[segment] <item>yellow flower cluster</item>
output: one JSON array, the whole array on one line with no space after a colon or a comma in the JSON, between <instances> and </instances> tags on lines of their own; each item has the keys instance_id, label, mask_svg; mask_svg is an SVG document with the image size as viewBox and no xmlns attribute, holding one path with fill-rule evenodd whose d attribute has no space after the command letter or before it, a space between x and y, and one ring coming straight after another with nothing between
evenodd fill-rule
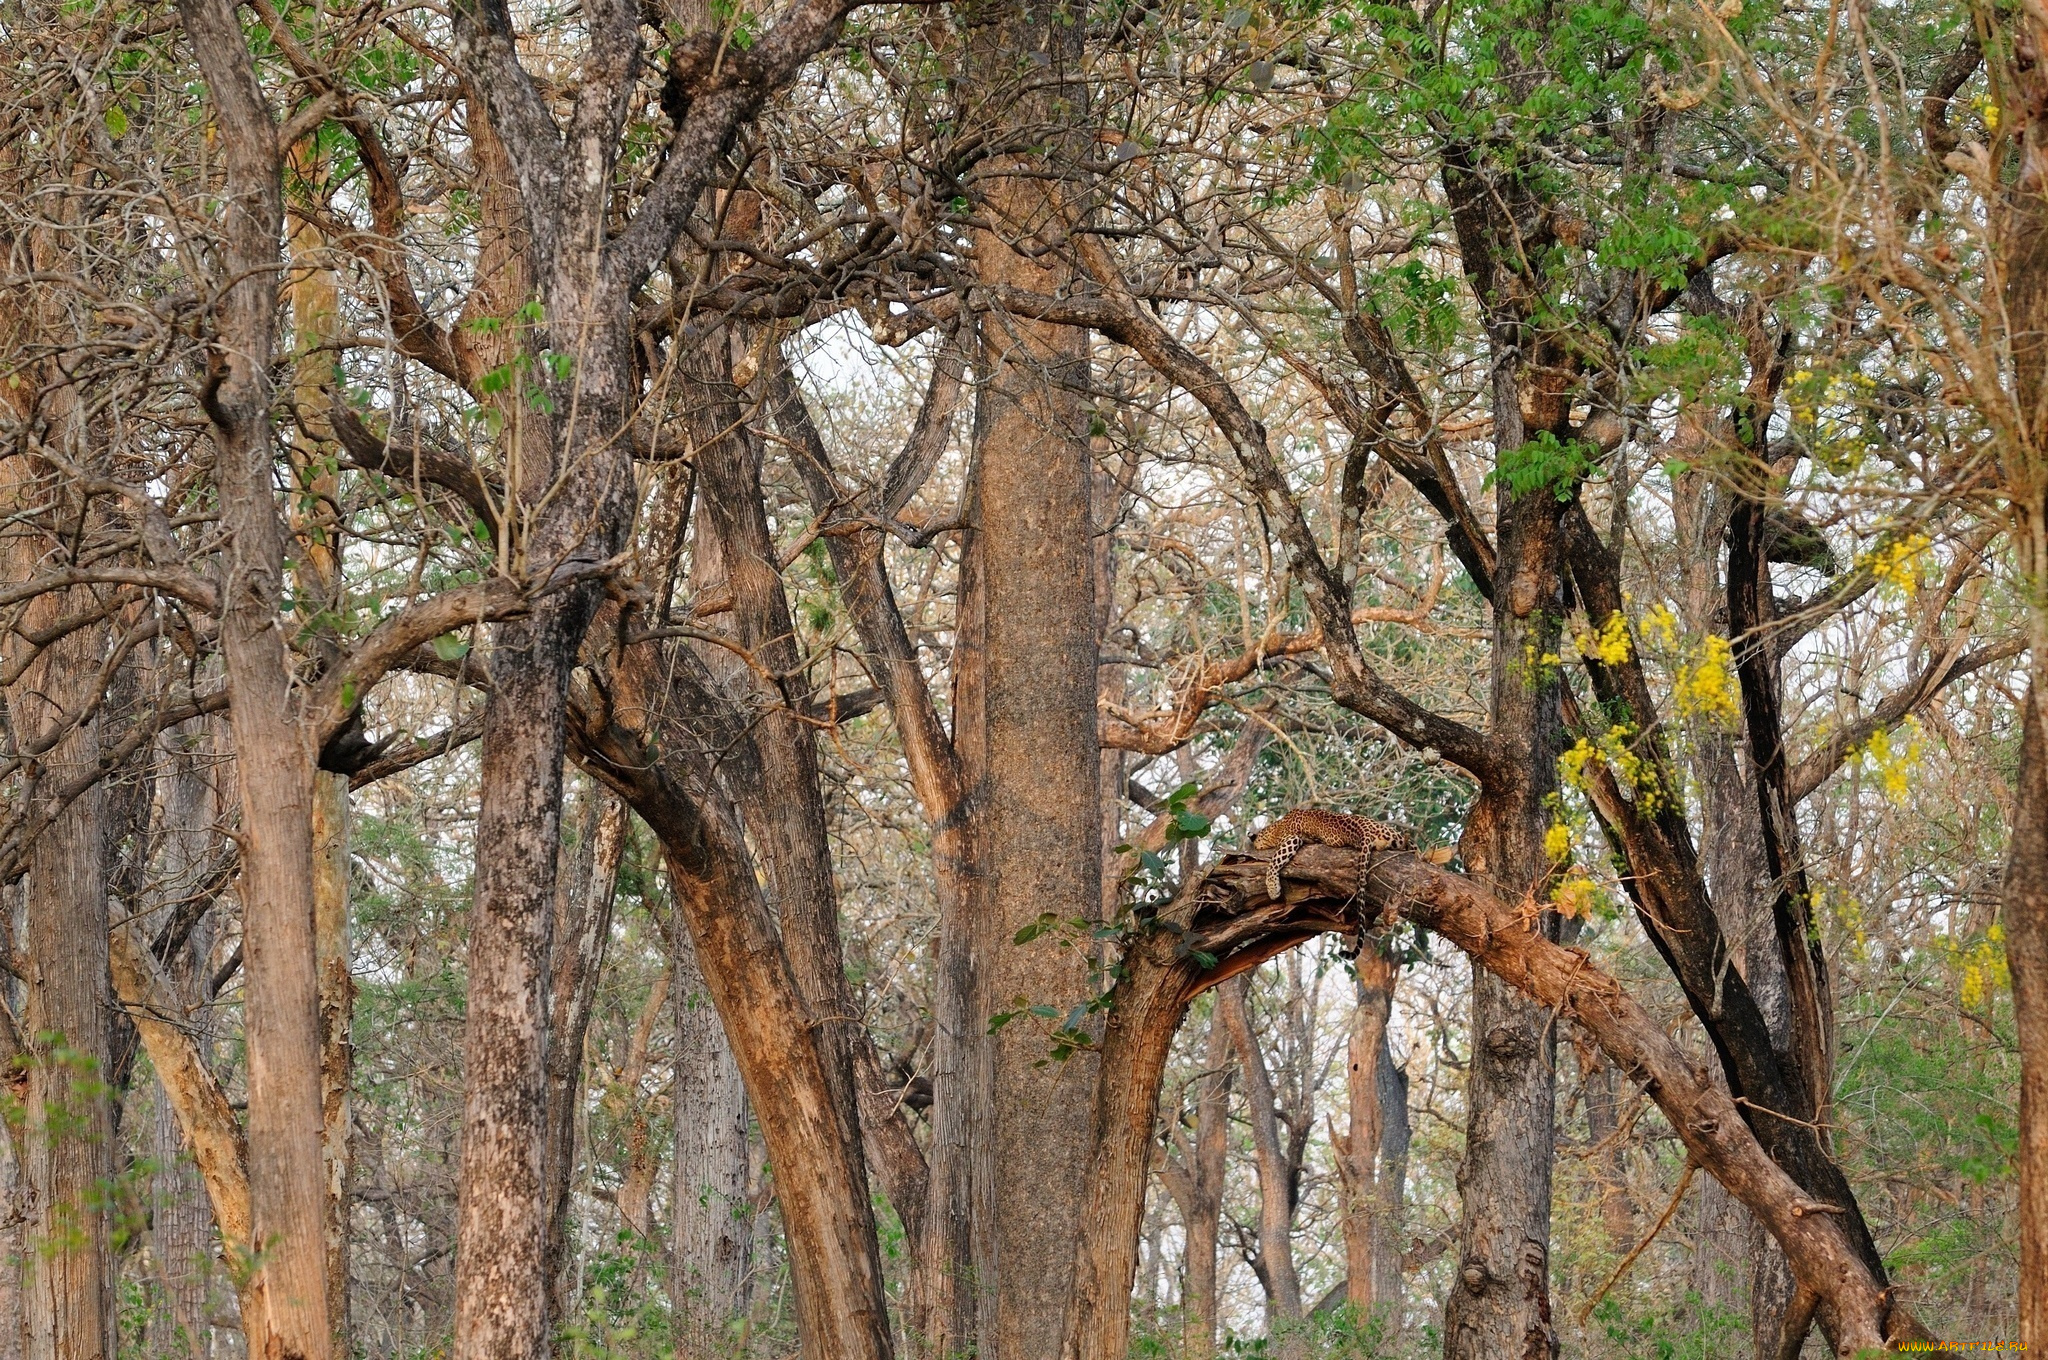
<instances>
[{"instance_id":1,"label":"yellow flower cluster","mask_svg":"<svg viewBox=\"0 0 2048 1360\"><path fill-rule=\"evenodd\" d=\"M1741 693L1731 645L1727 638L1709 633L1702 641L1693 660L1678 667L1674 678L1673 699L1677 712L1682 716L1704 718L1732 728L1739 720L1741 712Z\"/></svg>"},{"instance_id":2,"label":"yellow flower cluster","mask_svg":"<svg viewBox=\"0 0 2048 1360\"><path fill-rule=\"evenodd\" d=\"M1561 821L1552 823L1545 833L1544 846L1547 857L1554 863L1562 864L1569 862L1572 856L1572 834L1569 826Z\"/></svg>"},{"instance_id":3,"label":"yellow flower cluster","mask_svg":"<svg viewBox=\"0 0 2048 1360\"><path fill-rule=\"evenodd\" d=\"M1994 988L2009 986L2010 981L2002 945L2003 935L2002 928L1994 923L1984 939L1968 949L1955 949L1955 956L1961 970L1960 1000L1966 1008L1975 1009L1983 1005Z\"/></svg>"},{"instance_id":4,"label":"yellow flower cluster","mask_svg":"<svg viewBox=\"0 0 2048 1360\"><path fill-rule=\"evenodd\" d=\"M1921 557L1932 544L1926 535L1915 532L1873 550L1863 561L1879 585L1892 587L1909 594L1918 588Z\"/></svg>"},{"instance_id":5,"label":"yellow flower cluster","mask_svg":"<svg viewBox=\"0 0 2048 1360\"><path fill-rule=\"evenodd\" d=\"M1920 758L1923 748L1921 724L1910 715L1900 726L1900 739L1895 740L1893 733L1882 729L1873 734L1861 749L1885 795L1895 805L1903 806L1910 789L1910 775Z\"/></svg>"},{"instance_id":6,"label":"yellow flower cluster","mask_svg":"<svg viewBox=\"0 0 2048 1360\"><path fill-rule=\"evenodd\" d=\"M1677 642L1677 619L1672 610L1661 602L1650 608L1643 616L1640 627L1643 636L1665 650L1675 649Z\"/></svg>"},{"instance_id":7,"label":"yellow flower cluster","mask_svg":"<svg viewBox=\"0 0 2048 1360\"><path fill-rule=\"evenodd\" d=\"M1582 655L1610 666L1619 665L1628 661L1631 655L1631 641L1626 620L1620 611L1614 611L1598 629L1587 628L1578 633L1574 638Z\"/></svg>"},{"instance_id":8,"label":"yellow flower cluster","mask_svg":"<svg viewBox=\"0 0 2048 1360\"><path fill-rule=\"evenodd\" d=\"M1551 895L1552 905L1561 915L1572 918L1582 918L1590 915L1605 905L1605 895L1593 880L1581 873L1575 871L1557 884Z\"/></svg>"},{"instance_id":9,"label":"yellow flower cluster","mask_svg":"<svg viewBox=\"0 0 2048 1360\"><path fill-rule=\"evenodd\" d=\"M1608 768L1633 794L1638 810L1648 815L1657 807L1658 791L1650 766L1628 744L1636 734L1633 725L1616 724L1601 734L1596 743L1582 737L1558 758L1559 779L1565 786L1584 790L1588 765L1597 760ZM1546 833L1546 848L1551 844Z\"/></svg>"}]
</instances>

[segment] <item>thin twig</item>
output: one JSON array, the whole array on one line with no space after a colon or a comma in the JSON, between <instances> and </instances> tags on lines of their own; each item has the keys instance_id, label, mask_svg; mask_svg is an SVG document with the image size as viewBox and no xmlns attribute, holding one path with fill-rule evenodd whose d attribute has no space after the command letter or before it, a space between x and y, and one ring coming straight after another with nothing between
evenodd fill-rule
<instances>
[{"instance_id":1,"label":"thin twig","mask_svg":"<svg viewBox=\"0 0 2048 1360\"><path fill-rule=\"evenodd\" d=\"M1690 1186L1698 1168L1696 1161L1688 1159L1674 1193L1662 1214L1650 1231L1623 1260L1578 1313L1578 1322L1583 1327L1590 1315L1611 1289L1627 1272L1673 1218Z\"/></svg>"}]
</instances>

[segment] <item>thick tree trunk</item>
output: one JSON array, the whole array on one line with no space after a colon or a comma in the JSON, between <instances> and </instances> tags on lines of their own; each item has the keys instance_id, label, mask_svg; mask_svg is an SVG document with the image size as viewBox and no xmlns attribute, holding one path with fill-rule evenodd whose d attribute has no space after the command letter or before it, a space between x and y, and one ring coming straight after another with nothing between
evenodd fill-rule
<instances>
[{"instance_id":1,"label":"thick tree trunk","mask_svg":"<svg viewBox=\"0 0 2048 1360\"><path fill-rule=\"evenodd\" d=\"M753 1235L748 1198L747 1103L739 1069L697 963L694 945L680 923L674 944L675 1070L674 1232L669 1290L684 1355L712 1355L747 1309L746 1285Z\"/></svg>"},{"instance_id":2,"label":"thick tree trunk","mask_svg":"<svg viewBox=\"0 0 2048 1360\"><path fill-rule=\"evenodd\" d=\"M1472 987L1472 1056L1466 1086L1467 1143L1457 1180L1462 1197L1458 1268L1445 1305L1445 1360L1553 1360L1558 1346L1549 1293L1548 1263L1555 1108L1555 1019L1505 981L1475 968ZM1503 487L1499 500L1499 552L1495 592L1491 717L1496 776L1482 794L1464 834L1464 855L1474 872L1510 899L1543 903L1554 867L1544 847L1557 757L1563 747L1557 671L1525 660L1557 650L1561 561L1557 502L1545 493L1513 499ZM1514 447L1524 426L1521 395L1504 370L1496 382L1495 419L1502 447ZM1546 911L1540 917L1546 938L1555 939L1558 917Z\"/></svg>"},{"instance_id":3,"label":"thick tree trunk","mask_svg":"<svg viewBox=\"0 0 2048 1360\"><path fill-rule=\"evenodd\" d=\"M800 1335L807 1360L885 1360L891 1349L883 1283L877 1263L872 1213L853 1130L843 1124L834 1105L810 1021L759 886L736 819L687 732L663 729L659 759L650 754L649 734L613 725L595 690L577 699L582 760L633 806L659 838L706 986L724 1024L775 1172L777 1200L789 1248ZM638 722L646 722L656 685L643 648L613 668L611 693Z\"/></svg>"},{"instance_id":4,"label":"thick tree trunk","mask_svg":"<svg viewBox=\"0 0 2048 1360\"><path fill-rule=\"evenodd\" d=\"M1085 333L994 313L981 321L986 370L977 421L976 553L983 603L984 688L981 767L989 894L974 947L988 973L985 996L992 1006L1009 1011L1022 1002L1067 1010L1088 999L1087 952L1048 934L1021 946L1012 937L1047 914L1062 923L1094 920L1101 900L1096 608L1091 491L1094 473L1080 398L1088 367ZM1022 1019L1004 1027L994 1039L994 1105L978 1155L988 1160L994 1195L993 1329L984 1317L979 1353L986 1360L1044 1360L1058 1351L1081 1209L1096 1063L1090 1052L1050 1064L1044 1028ZM975 234L976 269L982 283L1053 294L1065 291L1067 272L1044 247L1065 236L1057 177L1067 167L1071 140L1044 129L1074 126L1085 98L1077 58L1082 21L1055 2L1001 0L969 15L968 78L980 97L977 120L990 129L1030 126L1032 141L1055 149L987 163L981 209L991 226Z\"/></svg>"},{"instance_id":5,"label":"thick tree trunk","mask_svg":"<svg viewBox=\"0 0 2048 1360\"><path fill-rule=\"evenodd\" d=\"M2003 304L2008 325L2016 424L2002 453L2004 489L2012 504L2014 553L2031 596L2028 617L2031 669L2024 711L2021 761L2003 894L2002 915L2022 1064L2018 1161L2020 1237L2019 1340L2033 1350L2048 1348L2048 714L2043 713L2048 647L2048 16L2029 6L2011 20L2013 100L2022 153L2018 174L2000 221L2006 280Z\"/></svg>"},{"instance_id":6,"label":"thick tree trunk","mask_svg":"<svg viewBox=\"0 0 2048 1360\"><path fill-rule=\"evenodd\" d=\"M1260 1201L1257 1272L1266 1293L1268 1332L1277 1333L1300 1322L1304 1310L1291 1246L1293 1215L1288 1161L1280 1130L1275 1093L1263 1053L1253 1033L1249 1011L1249 972L1218 990L1218 1012L1227 1026L1244 1078L1248 1120L1251 1128Z\"/></svg>"},{"instance_id":7,"label":"thick tree trunk","mask_svg":"<svg viewBox=\"0 0 2048 1360\"><path fill-rule=\"evenodd\" d=\"M1073 330L999 318L985 324L994 367L989 377L990 420L981 447L977 542L986 598L985 803L982 808L992 889L978 948L991 973L987 995L998 1006L1053 1005L1064 1013L1088 997L1087 955L1052 933L1021 946L1012 937L1048 913L1061 922L1095 920L1101 905L1090 458L1072 392L1086 359ZM1040 1360L1058 1349L1080 1208L1095 1060L1085 1053L1048 1065L1046 1034L1033 1023L1005 1025L994 1042L995 1101L988 1153L999 1172L995 1185L995 1332L981 1339L989 1360ZM1044 270L990 233L977 244L983 277L1053 291ZM1044 226L1044 193L1038 181L1020 181L991 193L1006 235Z\"/></svg>"},{"instance_id":8,"label":"thick tree trunk","mask_svg":"<svg viewBox=\"0 0 2048 1360\"><path fill-rule=\"evenodd\" d=\"M548 1014L547 972L560 828L565 685L591 606L581 598L543 601L531 619L499 625L491 657L494 686L486 705L474 899L470 917L464 1057L465 1095L460 1169L455 1352L466 1360L524 1360L546 1352L547 1208L543 1191L543 1160L549 1137L545 1072Z\"/></svg>"},{"instance_id":9,"label":"thick tree trunk","mask_svg":"<svg viewBox=\"0 0 2048 1360\"><path fill-rule=\"evenodd\" d=\"M108 897L101 791L97 787L54 817L32 848L25 885L27 957L34 960L20 1021L30 1051L22 1113L25 1180L30 1199L24 1286L28 1360L97 1360L114 1355L112 1280L105 1188L113 1173L113 1126L109 1092ZM59 730L76 710L93 699L99 668L99 631L85 628L45 648L11 696L12 715L25 746ZM97 765L100 747L96 722L77 724L43 755L38 784L60 785ZM81 591L38 597L22 624L30 630L90 603Z\"/></svg>"},{"instance_id":10,"label":"thick tree trunk","mask_svg":"<svg viewBox=\"0 0 2048 1360\"><path fill-rule=\"evenodd\" d=\"M261 1249L263 1305L269 1312L262 1360L324 1360L332 1351L328 1321L318 979L315 959L311 822L315 754L294 719L293 669L280 620L284 536L273 491L272 377L283 210L278 135L234 11L224 0L182 0L179 10L223 127L225 279L217 309L219 336L202 398L216 437L215 473L226 543L221 628L240 800L248 1107L248 1170L253 1240Z\"/></svg>"}]
</instances>

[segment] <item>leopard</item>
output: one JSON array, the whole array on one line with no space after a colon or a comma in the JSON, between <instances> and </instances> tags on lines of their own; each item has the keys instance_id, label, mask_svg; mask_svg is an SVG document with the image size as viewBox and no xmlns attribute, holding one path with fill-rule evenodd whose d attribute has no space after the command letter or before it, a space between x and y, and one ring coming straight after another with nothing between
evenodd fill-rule
<instances>
[{"instance_id":1,"label":"leopard","mask_svg":"<svg viewBox=\"0 0 2048 1360\"><path fill-rule=\"evenodd\" d=\"M1282 872L1306 845L1317 844L1361 851L1361 871L1367 858L1374 852L1417 849L1415 840L1405 829L1377 819L1313 808L1296 808L1254 835L1251 848L1268 853L1265 881L1266 896L1278 900L1283 894Z\"/></svg>"}]
</instances>

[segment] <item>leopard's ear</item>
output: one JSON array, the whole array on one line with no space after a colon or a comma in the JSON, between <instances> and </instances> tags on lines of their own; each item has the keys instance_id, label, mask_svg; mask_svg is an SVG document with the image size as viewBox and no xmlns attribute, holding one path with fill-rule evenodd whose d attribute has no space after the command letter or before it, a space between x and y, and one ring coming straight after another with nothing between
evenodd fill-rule
<instances>
[{"instance_id":1,"label":"leopard's ear","mask_svg":"<svg viewBox=\"0 0 2048 1360\"><path fill-rule=\"evenodd\" d=\"M1441 866L1449 863L1456 853L1455 847L1446 846L1420 852L1419 857L1430 864Z\"/></svg>"}]
</instances>

